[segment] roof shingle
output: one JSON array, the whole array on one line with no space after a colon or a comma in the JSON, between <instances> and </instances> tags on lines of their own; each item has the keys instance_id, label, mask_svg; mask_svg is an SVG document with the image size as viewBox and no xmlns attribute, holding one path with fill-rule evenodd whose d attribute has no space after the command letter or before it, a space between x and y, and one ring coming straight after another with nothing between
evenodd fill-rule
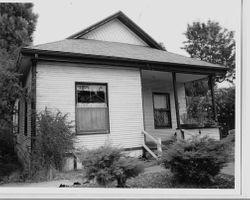
<instances>
[{"instance_id":1,"label":"roof shingle","mask_svg":"<svg viewBox=\"0 0 250 200\"><path fill-rule=\"evenodd\" d=\"M133 59L141 61L149 61L165 63L178 64L190 65L195 66L204 66L218 68L226 68L219 65L213 64L196 59L172 53L166 51L158 50L153 48L133 45L121 43L101 41L94 40L78 39L66 39L60 41L44 44L32 46L25 47L24 49L34 50L57 51L55 52L73 53L87 55L94 55L108 57L114 57L126 59Z\"/></svg>"}]
</instances>

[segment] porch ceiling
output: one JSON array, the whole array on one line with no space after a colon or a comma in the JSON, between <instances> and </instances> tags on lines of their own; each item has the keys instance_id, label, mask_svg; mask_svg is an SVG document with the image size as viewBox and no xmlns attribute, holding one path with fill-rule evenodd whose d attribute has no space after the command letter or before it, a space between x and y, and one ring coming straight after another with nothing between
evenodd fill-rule
<instances>
[{"instance_id":1,"label":"porch ceiling","mask_svg":"<svg viewBox=\"0 0 250 200\"><path fill-rule=\"evenodd\" d=\"M171 72L153 71L146 70L142 70L142 75L143 79L158 80L168 81L172 81L172 74ZM201 79L207 77L207 75L188 74L183 73L176 73L176 81L179 82L188 82Z\"/></svg>"}]
</instances>

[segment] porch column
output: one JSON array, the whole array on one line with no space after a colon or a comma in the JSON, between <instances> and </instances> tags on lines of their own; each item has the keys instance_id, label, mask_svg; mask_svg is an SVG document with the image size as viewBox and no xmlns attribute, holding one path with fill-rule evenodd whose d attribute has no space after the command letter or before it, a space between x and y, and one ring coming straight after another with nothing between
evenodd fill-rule
<instances>
[{"instance_id":1,"label":"porch column","mask_svg":"<svg viewBox=\"0 0 250 200\"><path fill-rule=\"evenodd\" d=\"M175 107L176 113L177 129L180 129L180 117L179 110L178 97L176 85L176 74L177 73L173 72L172 73L173 89L174 93Z\"/></svg>"},{"instance_id":2,"label":"porch column","mask_svg":"<svg viewBox=\"0 0 250 200\"><path fill-rule=\"evenodd\" d=\"M217 112L215 103L214 92L214 79L213 75L209 75L209 81L208 81L211 93L212 104L213 114L214 120L217 122L218 121L217 116Z\"/></svg>"}]
</instances>

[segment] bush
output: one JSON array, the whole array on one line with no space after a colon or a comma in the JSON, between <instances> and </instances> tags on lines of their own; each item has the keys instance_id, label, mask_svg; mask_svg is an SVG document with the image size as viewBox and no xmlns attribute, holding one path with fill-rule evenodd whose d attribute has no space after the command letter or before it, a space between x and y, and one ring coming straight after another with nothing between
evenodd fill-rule
<instances>
[{"instance_id":1,"label":"bush","mask_svg":"<svg viewBox=\"0 0 250 200\"><path fill-rule=\"evenodd\" d=\"M129 157L122 157L124 158L120 158L117 162L114 163L114 169L113 173L117 181L117 186L120 187L126 187L126 183L127 179L138 176L140 173L144 171L144 167L141 162L140 163L137 159Z\"/></svg>"},{"instance_id":2,"label":"bush","mask_svg":"<svg viewBox=\"0 0 250 200\"><path fill-rule=\"evenodd\" d=\"M215 98L218 120L220 127L221 125L222 136L223 138L227 136L228 135L228 131L235 128L235 86L227 88L222 88L215 90Z\"/></svg>"},{"instance_id":3,"label":"bush","mask_svg":"<svg viewBox=\"0 0 250 200\"><path fill-rule=\"evenodd\" d=\"M163 152L163 155L161 161L165 168L169 169L173 174L174 179L180 182L193 183L207 183L213 180L213 177L216 176L225 165L227 163L228 159L225 143L224 141L216 141L207 137L197 137L197 136L187 140L179 140L171 145L168 150Z\"/></svg>"},{"instance_id":4,"label":"bush","mask_svg":"<svg viewBox=\"0 0 250 200\"><path fill-rule=\"evenodd\" d=\"M81 153L80 158L86 171L87 179L96 179L97 183L102 186L106 187L108 183L110 183L115 180L117 180L117 187L126 187L126 180L131 177L135 177L136 176L143 171L143 166L137 159L126 156L122 153L122 149L110 146L111 145L105 145L93 150L86 150Z\"/></svg>"},{"instance_id":5,"label":"bush","mask_svg":"<svg viewBox=\"0 0 250 200\"><path fill-rule=\"evenodd\" d=\"M67 114L63 115L59 110L56 114L54 114L46 108L46 109L38 114L37 119L37 134L35 138L35 142L34 149L32 157L32 166L34 174L42 169L50 170L48 169L53 168L60 170L62 169L65 153L72 152L74 148L73 143L74 145L74 140L75 136L72 130L73 126L70 124L73 122L68 122L67 118Z\"/></svg>"}]
</instances>

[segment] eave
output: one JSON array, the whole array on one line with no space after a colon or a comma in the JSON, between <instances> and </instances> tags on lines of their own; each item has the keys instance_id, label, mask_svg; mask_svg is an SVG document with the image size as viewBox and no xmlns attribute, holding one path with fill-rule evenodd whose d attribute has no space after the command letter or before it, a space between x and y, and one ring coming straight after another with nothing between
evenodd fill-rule
<instances>
[{"instance_id":1,"label":"eave","mask_svg":"<svg viewBox=\"0 0 250 200\"><path fill-rule=\"evenodd\" d=\"M201 74L222 74L227 72L227 68L223 67L214 67L191 65L184 64L178 63L170 63L142 60L133 59L117 57L105 56L96 55L82 54L54 51L41 50L33 49L29 49L23 48L20 53L25 57L29 57L30 59L34 59L39 61L62 62L73 63L92 64L96 64L106 66L127 67L144 69L145 70L151 70L164 71L180 73Z\"/></svg>"}]
</instances>

